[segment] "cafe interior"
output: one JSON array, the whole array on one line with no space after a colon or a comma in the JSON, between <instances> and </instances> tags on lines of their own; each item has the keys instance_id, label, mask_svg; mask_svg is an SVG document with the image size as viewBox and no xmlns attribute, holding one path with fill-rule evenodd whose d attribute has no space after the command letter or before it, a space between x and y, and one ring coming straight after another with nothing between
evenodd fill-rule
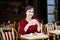
<instances>
[{"instance_id":1,"label":"cafe interior","mask_svg":"<svg viewBox=\"0 0 60 40\"><path fill-rule=\"evenodd\" d=\"M59 19L60 13L59 15L60 6L58 10L58 8L59 4L58 6L58 0L0 0L0 40L60 40L60 17ZM40 21L39 20L40 24L41 33L35 33L37 34L33 33L23 35L19 35L20 22L23 17L24 17L23 12L25 8L28 4L29 5L34 6L35 10L35 13L37 13L38 17Z\"/></svg>"}]
</instances>

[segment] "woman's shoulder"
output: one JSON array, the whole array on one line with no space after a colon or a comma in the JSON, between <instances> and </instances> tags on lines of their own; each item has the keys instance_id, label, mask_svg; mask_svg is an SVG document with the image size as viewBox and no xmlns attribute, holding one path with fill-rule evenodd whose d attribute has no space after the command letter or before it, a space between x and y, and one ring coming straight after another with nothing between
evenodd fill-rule
<instances>
[{"instance_id":1,"label":"woman's shoulder","mask_svg":"<svg viewBox=\"0 0 60 40\"><path fill-rule=\"evenodd\" d=\"M25 22L25 18L24 18L19 21L21 22Z\"/></svg>"},{"instance_id":2,"label":"woman's shoulder","mask_svg":"<svg viewBox=\"0 0 60 40\"><path fill-rule=\"evenodd\" d=\"M40 19L38 18L34 18L35 20L40 21Z\"/></svg>"}]
</instances>

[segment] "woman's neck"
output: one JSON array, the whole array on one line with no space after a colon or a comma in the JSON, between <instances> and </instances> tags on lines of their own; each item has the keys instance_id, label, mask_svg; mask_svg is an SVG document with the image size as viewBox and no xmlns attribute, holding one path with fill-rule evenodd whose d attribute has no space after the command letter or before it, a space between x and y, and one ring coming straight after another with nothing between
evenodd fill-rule
<instances>
[{"instance_id":1,"label":"woman's neck","mask_svg":"<svg viewBox=\"0 0 60 40\"><path fill-rule=\"evenodd\" d=\"M28 22L32 20L32 18L30 18L26 17L26 19Z\"/></svg>"}]
</instances>

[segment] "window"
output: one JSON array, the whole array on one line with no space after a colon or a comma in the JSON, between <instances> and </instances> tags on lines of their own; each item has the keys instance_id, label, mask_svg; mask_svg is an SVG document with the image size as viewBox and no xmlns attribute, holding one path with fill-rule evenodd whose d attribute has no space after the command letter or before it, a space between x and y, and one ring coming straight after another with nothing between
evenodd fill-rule
<instances>
[{"instance_id":1,"label":"window","mask_svg":"<svg viewBox=\"0 0 60 40\"><path fill-rule=\"evenodd\" d=\"M55 2L55 0L47 0L47 14L48 12L47 16L48 20L47 18L48 22L49 23L53 23L51 22L55 21L54 14Z\"/></svg>"},{"instance_id":2,"label":"window","mask_svg":"<svg viewBox=\"0 0 60 40\"><path fill-rule=\"evenodd\" d=\"M48 15L48 23L52 23L54 20L54 15L52 14L53 15Z\"/></svg>"},{"instance_id":3,"label":"window","mask_svg":"<svg viewBox=\"0 0 60 40\"><path fill-rule=\"evenodd\" d=\"M48 8L47 12L49 13L53 13L54 11L54 6L47 6L47 10Z\"/></svg>"},{"instance_id":4,"label":"window","mask_svg":"<svg viewBox=\"0 0 60 40\"><path fill-rule=\"evenodd\" d=\"M47 0L47 4L54 4L52 5L56 4L53 2L56 0Z\"/></svg>"}]
</instances>

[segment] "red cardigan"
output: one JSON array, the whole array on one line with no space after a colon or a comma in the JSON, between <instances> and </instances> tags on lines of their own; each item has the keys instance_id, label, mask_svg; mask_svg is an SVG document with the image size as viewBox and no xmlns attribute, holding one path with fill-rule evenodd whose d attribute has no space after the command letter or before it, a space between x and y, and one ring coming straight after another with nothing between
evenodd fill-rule
<instances>
[{"instance_id":1,"label":"red cardigan","mask_svg":"<svg viewBox=\"0 0 60 40\"><path fill-rule=\"evenodd\" d=\"M24 29L25 27L28 23L27 20L23 19L20 21L20 25L19 34L26 34L33 33L37 31L37 25L32 25L32 26L28 28L27 32L26 33ZM35 19L39 21L39 19L35 18Z\"/></svg>"}]
</instances>

